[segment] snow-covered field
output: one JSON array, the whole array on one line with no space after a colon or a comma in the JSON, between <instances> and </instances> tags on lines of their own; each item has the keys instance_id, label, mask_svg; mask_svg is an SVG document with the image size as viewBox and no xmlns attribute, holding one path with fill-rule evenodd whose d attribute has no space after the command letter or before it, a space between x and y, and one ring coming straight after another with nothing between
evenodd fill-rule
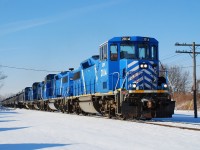
<instances>
[{"instance_id":1,"label":"snow-covered field","mask_svg":"<svg viewBox=\"0 0 200 150\"><path fill-rule=\"evenodd\" d=\"M44 112L32 110L18 109L15 110L11 109L4 109L0 108L0 150L33 150L37 149L60 150L109 150L109 149L116 150L183 150L200 150L200 131L196 131L165 127L154 125L131 122L116 120L112 120L104 118L83 116L71 115L59 113ZM180 125L190 127L200 128L200 119L193 118L193 112L183 111L176 111L172 119L156 119L160 124Z\"/></svg>"}]
</instances>

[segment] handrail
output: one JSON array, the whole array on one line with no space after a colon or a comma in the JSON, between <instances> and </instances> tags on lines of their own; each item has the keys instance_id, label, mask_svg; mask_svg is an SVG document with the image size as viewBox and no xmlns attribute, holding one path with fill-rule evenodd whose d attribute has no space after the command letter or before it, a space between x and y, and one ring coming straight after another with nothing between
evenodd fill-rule
<instances>
[{"instance_id":1,"label":"handrail","mask_svg":"<svg viewBox=\"0 0 200 150\"><path fill-rule=\"evenodd\" d=\"M118 75L118 77L115 87L115 91L117 88L117 87L119 80L120 75L119 72L112 72L114 73L110 74L110 76L111 74L113 79L113 75L116 74Z\"/></svg>"}]
</instances>

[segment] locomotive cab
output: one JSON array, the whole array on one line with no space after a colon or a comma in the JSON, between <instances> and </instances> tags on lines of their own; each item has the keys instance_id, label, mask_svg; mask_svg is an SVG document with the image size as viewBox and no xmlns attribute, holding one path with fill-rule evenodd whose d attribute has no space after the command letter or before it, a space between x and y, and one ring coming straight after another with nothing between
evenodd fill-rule
<instances>
[{"instance_id":1,"label":"locomotive cab","mask_svg":"<svg viewBox=\"0 0 200 150\"><path fill-rule=\"evenodd\" d=\"M55 74L48 74L45 78L45 79L44 83L46 88L46 98L48 99L56 97L55 96L55 79L54 81Z\"/></svg>"},{"instance_id":2,"label":"locomotive cab","mask_svg":"<svg viewBox=\"0 0 200 150\"><path fill-rule=\"evenodd\" d=\"M24 96L25 102L24 107L27 109L29 109L30 105L31 107L31 102L33 99L33 91L32 87L26 87L24 91Z\"/></svg>"},{"instance_id":3,"label":"locomotive cab","mask_svg":"<svg viewBox=\"0 0 200 150\"><path fill-rule=\"evenodd\" d=\"M26 87L24 91L26 93L24 94L25 98L24 96L25 101L31 101L32 99L32 95L33 97L32 92L32 87Z\"/></svg>"},{"instance_id":4,"label":"locomotive cab","mask_svg":"<svg viewBox=\"0 0 200 150\"><path fill-rule=\"evenodd\" d=\"M39 84L39 82L34 82L32 86L33 94L33 101L37 100L38 98L38 89L37 88Z\"/></svg>"},{"instance_id":5,"label":"locomotive cab","mask_svg":"<svg viewBox=\"0 0 200 150\"><path fill-rule=\"evenodd\" d=\"M36 99L41 100L46 99L44 92L43 93L44 87L44 81L43 81L39 83L37 87L38 93L38 98Z\"/></svg>"},{"instance_id":6,"label":"locomotive cab","mask_svg":"<svg viewBox=\"0 0 200 150\"><path fill-rule=\"evenodd\" d=\"M66 73L62 76L61 80L62 86L62 96L65 97L73 96L73 87L72 89L73 85L73 74L71 71Z\"/></svg>"},{"instance_id":7,"label":"locomotive cab","mask_svg":"<svg viewBox=\"0 0 200 150\"><path fill-rule=\"evenodd\" d=\"M159 69L158 52L158 41L153 38L139 37L116 37L102 44L99 49L100 53L100 57L99 74L100 78L98 82L100 90L106 92L113 91L120 88L128 90L157 90L158 88ZM159 84L160 82L163 80L159 80ZM167 82L164 83L167 84Z\"/></svg>"},{"instance_id":8,"label":"locomotive cab","mask_svg":"<svg viewBox=\"0 0 200 150\"><path fill-rule=\"evenodd\" d=\"M56 75L55 78L55 96L57 97L61 97L62 96L63 88L63 83L66 83L67 80L65 76L67 75L69 71L64 71L66 72L62 72Z\"/></svg>"}]
</instances>

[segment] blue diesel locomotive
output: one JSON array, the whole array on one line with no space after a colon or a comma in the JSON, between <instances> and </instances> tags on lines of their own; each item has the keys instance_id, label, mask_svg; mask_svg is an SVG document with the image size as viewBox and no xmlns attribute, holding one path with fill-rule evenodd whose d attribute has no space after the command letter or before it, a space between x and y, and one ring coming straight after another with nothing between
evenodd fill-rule
<instances>
[{"instance_id":1,"label":"blue diesel locomotive","mask_svg":"<svg viewBox=\"0 0 200 150\"><path fill-rule=\"evenodd\" d=\"M126 118L149 119L156 117L172 117L174 112L175 102L171 100L167 79L167 72L160 71L159 66L159 60L158 41L154 38L135 36L131 36L129 37L115 37L100 45L99 48L99 54L91 57L80 63L80 67L78 69L62 72L56 75L52 74L47 75L44 82L37 82L33 84L32 88L26 88L25 91L26 94L24 104L30 108L45 110L59 110L70 113L96 114L100 114L104 116Z\"/></svg>"}]
</instances>

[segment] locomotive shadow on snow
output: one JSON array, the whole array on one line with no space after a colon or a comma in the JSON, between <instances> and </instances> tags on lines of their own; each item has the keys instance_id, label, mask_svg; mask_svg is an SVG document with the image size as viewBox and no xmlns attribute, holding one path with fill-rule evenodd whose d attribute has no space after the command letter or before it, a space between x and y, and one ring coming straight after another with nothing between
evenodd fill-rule
<instances>
[{"instance_id":1,"label":"locomotive shadow on snow","mask_svg":"<svg viewBox=\"0 0 200 150\"><path fill-rule=\"evenodd\" d=\"M173 117L179 117L177 116L182 117L192 117L192 115L186 114L174 114Z\"/></svg>"},{"instance_id":2,"label":"locomotive shadow on snow","mask_svg":"<svg viewBox=\"0 0 200 150\"><path fill-rule=\"evenodd\" d=\"M2 122L8 122L19 121L17 120L0 120L0 124Z\"/></svg>"},{"instance_id":3,"label":"locomotive shadow on snow","mask_svg":"<svg viewBox=\"0 0 200 150\"><path fill-rule=\"evenodd\" d=\"M11 128L0 128L0 132L6 131L15 130L28 128L30 127L13 127Z\"/></svg>"},{"instance_id":4,"label":"locomotive shadow on snow","mask_svg":"<svg viewBox=\"0 0 200 150\"><path fill-rule=\"evenodd\" d=\"M23 150L21 149L28 150L33 150L47 148L58 147L65 146L69 146L74 144L57 144L41 143L20 143L18 144L0 144L0 149L5 150L3 149L8 150Z\"/></svg>"},{"instance_id":5,"label":"locomotive shadow on snow","mask_svg":"<svg viewBox=\"0 0 200 150\"><path fill-rule=\"evenodd\" d=\"M5 115L7 116L0 116L0 118L7 118L12 117L14 116L9 116Z\"/></svg>"},{"instance_id":6,"label":"locomotive shadow on snow","mask_svg":"<svg viewBox=\"0 0 200 150\"><path fill-rule=\"evenodd\" d=\"M14 108L12 108L0 107L0 111L11 111L16 109Z\"/></svg>"},{"instance_id":7,"label":"locomotive shadow on snow","mask_svg":"<svg viewBox=\"0 0 200 150\"><path fill-rule=\"evenodd\" d=\"M8 110L0 109L0 115L3 114L17 114L19 113L12 110Z\"/></svg>"}]
</instances>

